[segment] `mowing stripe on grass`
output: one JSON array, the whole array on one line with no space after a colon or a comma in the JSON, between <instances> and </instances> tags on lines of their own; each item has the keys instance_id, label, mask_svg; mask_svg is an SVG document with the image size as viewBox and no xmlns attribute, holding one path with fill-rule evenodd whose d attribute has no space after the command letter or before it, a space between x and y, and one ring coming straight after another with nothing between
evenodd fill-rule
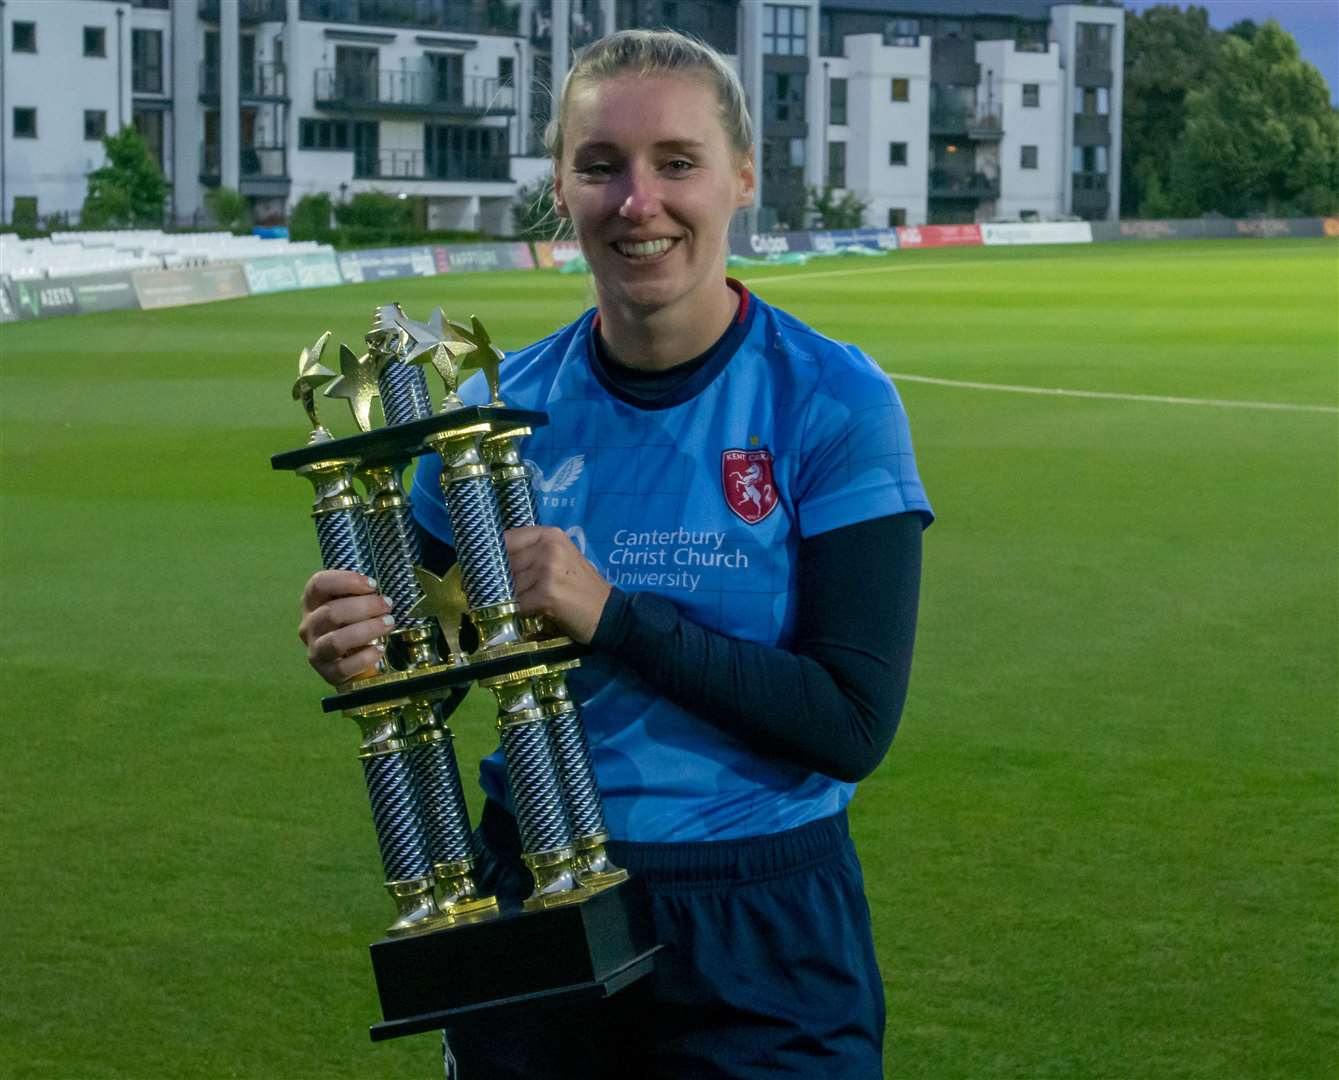
<instances>
[{"instance_id":1,"label":"mowing stripe on grass","mask_svg":"<svg viewBox=\"0 0 1339 1080\"><path fill-rule=\"evenodd\" d=\"M901 373L889 373L894 380L989 391L1169 404L1299 412L1312 412L1339 415L1339 407L1322 405L1149 395L1024 386L947 379Z\"/></svg>"}]
</instances>

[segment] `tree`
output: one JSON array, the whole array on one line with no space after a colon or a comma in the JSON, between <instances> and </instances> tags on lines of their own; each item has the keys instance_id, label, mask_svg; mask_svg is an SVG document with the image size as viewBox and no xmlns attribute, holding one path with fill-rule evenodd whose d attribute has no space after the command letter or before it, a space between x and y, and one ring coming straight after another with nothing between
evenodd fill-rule
<instances>
[{"instance_id":1,"label":"tree","mask_svg":"<svg viewBox=\"0 0 1339 1080\"><path fill-rule=\"evenodd\" d=\"M132 125L102 139L107 161L102 167L89 173L87 194L81 212L81 224L85 227L101 228L139 226L161 226L169 186L145 141Z\"/></svg>"},{"instance_id":2,"label":"tree","mask_svg":"<svg viewBox=\"0 0 1339 1080\"><path fill-rule=\"evenodd\" d=\"M250 221L250 205L248 200L235 189L225 186L219 186L208 191L204 197L204 202L216 224L221 228L234 231L248 228Z\"/></svg>"},{"instance_id":3,"label":"tree","mask_svg":"<svg viewBox=\"0 0 1339 1080\"><path fill-rule=\"evenodd\" d=\"M1193 5L1184 10L1168 5L1157 5L1140 14L1126 13L1122 142L1121 212L1123 216L1151 216L1152 208L1142 207L1151 186L1158 194L1158 212L1164 213L1179 202L1172 180L1172 153L1184 134L1186 98L1190 91L1215 78L1222 63L1221 35L1209 25L1207 10ZM1194 215L1191 206L1181 206L1180 211Z\"/></svg>"},{"instance_id":4,"label":"tree","mask_svg":"<svg viewBox=\"0 0 1339 1080\"><path fill-rule=\"evenodd\" d=\"M524 185L518 189L512 207L513 228L516 234L525 239L539 241L553 240L560 234L565 223L557 217L554 207L554 195L552 178L544 177L528 185Z\"/></svg>"},{"instance_id":5,"label":"tree","mask_svg":"<svg viewBox=\"0 0 1339 1080\"><path fill-rule=\"evenodd\" d=\"M1202 210L1234 215L1263 211L1272 215L1325 214L1339 209L1339 115L1329 102L1329 90L1316 68L1302 59L1295 40L1271 18L1259 26L1249 41L1238 35L1226 35L1222 44L1223 64L1215 79L1187 96L1185 132L1173 155L1173 183L1179 193Z\"/></svg>"},{"instance_id":6,"label":"tree","mask_svg":"<svg viewBox=\"0 0 1339 1080\"><path fill-rule=\"evenodd\" d=\"M333 209L331 197L326 193L307 194L299 199L291 213L289 223L290 236L292 240L312 240L328 242L332 235L332 219Z\"/></svg>"},{"instance_id":7,"label":"tree","mask_svg":"<svg viewBox=\"0 0 1339 1080\"><path fill-rule=\"evenodd\" d=\"M814 216L814 226L824 230L855 229L863 227L865 214L870 202L860 199L854 192L848 191L839 199L833 187L825 186L823 188L813 187L809 188L809 199L807 211Z\"/></svg>"}]
</instances>

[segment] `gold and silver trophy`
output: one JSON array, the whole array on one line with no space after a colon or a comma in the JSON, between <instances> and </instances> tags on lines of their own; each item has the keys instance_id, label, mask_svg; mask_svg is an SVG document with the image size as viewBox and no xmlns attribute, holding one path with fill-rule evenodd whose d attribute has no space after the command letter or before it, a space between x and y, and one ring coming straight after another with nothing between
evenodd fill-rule
<instances>
[{"instance_id":1,"label":"gold and silver trophy","mask_svg":"<svg viewBox=\"0 0 1339 1080\"><path fill-rule=\"evenodd\" d=\"M325 711L341 711L359 725L361 761L394 919L371 951L384 1019L370 1030L374 1041L429 1030L559 995L606 996L649 972L657 946L605 848L608 836L579 708L568 691L564 672L578 665L584 648L519 613L502 531L536 524L534 499L516 442L547 421L544 414L506 408L499 395L500 353L480 321L448 322L439 307L427 323L415 322L392 303L378 308L361 354L341 345L338 374L321 363L329 332L302 351L293 391L312 424L306 447L272 457L273 468L296 471L315 486L312 514L324 567L373 576L392 607L395 625L385 640L384 660L324 700ZM474 876L474 843L446 709L476 682L495 697L508 785L533 891L514 911L481 890ZM458 560L441 579L420 566L420 544L400 479L410 460L431 451L442 457L441 484ZM316 391L347 400L360 434L337 439L319 422ZM465 366L482 368L492 399L484 406L464 406L456 390ZM446 387L440 406L433 411L424 368L434 368ZM385 426L372 427L372 403L380 399ZM465 651L461 626L471 627L477 644Z\"/></svg>"}]
</instances>

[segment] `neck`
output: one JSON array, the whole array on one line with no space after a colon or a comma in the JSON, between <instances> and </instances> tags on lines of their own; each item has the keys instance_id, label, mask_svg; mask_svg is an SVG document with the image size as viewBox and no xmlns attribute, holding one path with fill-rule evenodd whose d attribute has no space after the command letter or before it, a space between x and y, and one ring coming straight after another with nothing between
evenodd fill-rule
<instances>
[{"instance_id":1,"label":"neck","mask_svg":"<svg viewBox=\"0 0 1339 1080\"><path fill-rule=\"evenodd\" d=\"M672 305L651 311L627 305L607 304L602 300L599 305L601 336L614 356L627 366L655 371L668 369L700 355L710 348L725 332L738 311L739 297L721 276L701 291L703 295L693 294Z\"/></svg>"}]
</instances>

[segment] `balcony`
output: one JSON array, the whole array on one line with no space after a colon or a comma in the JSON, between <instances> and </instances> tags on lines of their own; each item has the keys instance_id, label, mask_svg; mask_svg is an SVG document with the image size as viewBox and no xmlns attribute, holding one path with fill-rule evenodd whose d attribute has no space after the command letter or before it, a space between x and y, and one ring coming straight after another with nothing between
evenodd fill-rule
<instances>
[{"instance_id":1,"label":"balcony","mask_svg":"<svg viewBox=\"0 0 1339 1080\"><path fill-rule=\"evenodd\" d=\"M300 0L300 18L305 21L319 21L374 26L378 28L397 27L476 34L518 36L520 32L519 5L508 4L503 0L372 0Z\"/></svg>"},{"instance_id":2,"label":"balcony","mask_svg":"<svg viewBox=\"0 0 1339 1080\"><path fill-rule=\"evenodd\" d=\"M1105 217L1110 204L1107 173L1073 173L1072 211L1075 215L1091 220Z\"/></svg>"},{"instance_id":3,"label":"balcony","mask_svg":"<svg viewBox=\"0 0 1339 1080\"><path fill-rule=\"evenodd\" d=\"M1105 51L1091 50L1077 50L1075 57L1075 85L1083 87L1108 87L1112 85L1113 73L1109 54Z\"/></svg>"},{"instance_id":4,"label":"balcony","mask_svg":"<svg viewBox=\"0 0 1339 1080\"><path fill-rule=\"evenodd\" d=\"M1002 137L1002 112L999 105L971 109L947 106L932 108L930 116L930 134L954 137L964 137L980 141L995 141Z\"/></svg>"},{"instance_id":5,"label":"balcony","mask_svg":"<svg viewBox=\"0 0 1339 1080\"><path fill-rule=\"evenodd\" d=\"M261 22L282 22L286 20L286 0L227 0L238 5L239 11L239 22L245 24ZM205 22L216 23L220 21L221 0L199 0L199 18Z\"/></svg>"},{"instance_id":6,"label":"balcony","mask_svg":"<svg viewBox=\"0 0 1339 1080\"><path fill-rule=\"evenodd\" d=\"M286 146L243 145L239 151L239 192L244 195L277 197L288 195L290 184L286 163ZM218 143L204 142L201 146L200 182L209 187L218 187L222 180L221 151Z\"/></svg>"},{"instance_id":7,"label":"balcony","mask_svg":"<svg viewBox=\"0 0 1339 1080\"><path fill-rule=\"evenodd\" d=\"M1074 118L1074 144L1079 145L1108 145L1110 141L1110 127L1108 115L1086 114L1076 114Z\"/></svg>"},{"instance_id":8,"label":"balcony","mask_svg":"<svg viewBox=\"0 0 1339 1080\"><path fill-rule=\"evenodd\" d=\"M492 155L444 152L432 153L404 150L354 150L354 179L384 179L428 181L477 181L510 182L510 158L506 155Z\"/></svg>"},{"instance_id":9,"label":"balcony","mask_svg":"<svg viewBox=\"0 0 1339 1080\"><path fill-rule=\"evenodd\" d=\"M953 37L934 39L931 50L931 83L961 86L976 86L980 81L980 68L975 59L975 46L972 40Z\"/></svg>"},{"instance_id":10,"label":"balcony","mask_svg":"<svg viewBox=\"0 0 1339 1080\"><path fill-rule=\"evenodd\" d=\"M982 172L937 168L931 168L929 175L928 196L932 199L998 199L1000 192L999 177Z\"/></svg>"},{"instance_id":11,"label":"balcony","mask_svg":"<svg viewBox=\"0 0 1339 1080\"><path fill-rule=\"evenodd\" d=\"M495 78L472 76L450 79L439 78L436 73L400 71L368 72L323 68L315 71L315 100L318 108L345 110L440 114L473 117L488 115L512 115L515 110L515 88Z\"/></svg>"},{"instance_id":12,"label":"balcony","mask_svg":"<svg viewBox=\"0 0 1339 1080\"><path fill-rule=\"evenodd\" d=\"M239 71L239 96L241 102L287 102L286 69L284 63L266 62L252 65ZM216 105L220 98L220 70L218 64L204 60L199 67L199 100L205 104Z\"/></svg>"}]
</instances>

